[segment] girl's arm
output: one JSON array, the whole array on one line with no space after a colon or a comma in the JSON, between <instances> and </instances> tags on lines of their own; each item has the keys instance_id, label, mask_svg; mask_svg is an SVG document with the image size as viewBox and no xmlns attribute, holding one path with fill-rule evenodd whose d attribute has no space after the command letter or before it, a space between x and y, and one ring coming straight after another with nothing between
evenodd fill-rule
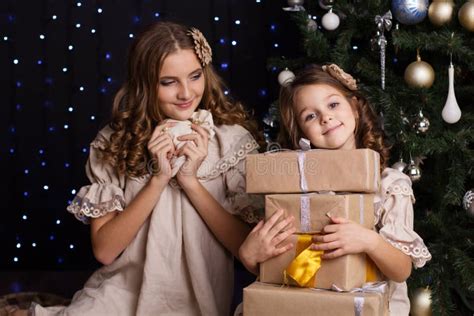
<instances>
[{"instance_id":1,"label":"girl's arm","mask_svg":"<svg viewBox=\"0 0 474 316\"><path fill-rule=\"evenodd\" d=\"M313 241L317 243L312 246L312 249L326 251L322 259L330 259L339 257L343 255L363 252L367 253L385 276L391 280L398 282L403 282L411 275L411 258L385 241L377 232L363 227L358 224L344 218L331 218L334 224L326 225L323 231L326 235L317 236L313 237Z\"/></svg>"},{"instance_id":2,"label":"girl's arm","mask_svg":"<svg viewBox=\"0 0 474 316\"><path fill-rule=\"evenodd\" d=\"M91 218L91 232L92 246L95 258L100 262L105 265L111 264L131 242L135 237L142 225L150 214L157 203L163 191L169 180L152 176L150 180L140 191L127 207L122 212L111 212L99 218Z\"/></svg>"},{"instance_id":3,"label":"girl's arm","mask_svg":"<svg viewBox=\"0 0 474 316\"><path fill-rule=\"evenodd\" d=\"M97 260L106 265L111 264L132 241L147 218L151 213L158 202L163 191L171 177L171 172L170 159L175 150L171 137L167 133L163 133L164 129L173 125L173 123L166 123L155 128L147 147L151 155L157 162L158 169L155 175L151 176L149 181L123 211L119 212L111 212L99 218L93 218L91 221L91 236L93 252Z\"/></svg>"}]
</instances>

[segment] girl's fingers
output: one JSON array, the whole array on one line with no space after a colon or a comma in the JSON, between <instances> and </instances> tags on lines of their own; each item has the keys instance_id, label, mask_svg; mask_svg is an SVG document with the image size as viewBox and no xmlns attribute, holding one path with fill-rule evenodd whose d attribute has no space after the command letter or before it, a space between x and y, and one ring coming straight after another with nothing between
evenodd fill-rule
<instances>
[{"instance_id":1,"label":"girl's fingers","mask_svg":"<svg viewBox=\"0 0 474 316\"><path fill-rule=\"evenodd\" d=\"M333 259L341 256L345 254L346 253L342 250L344 249L339 248L339 249L326 253L325 252L322 256L322 259Z\"/></svg>"},{"instance_id":2,"label":"girl's fingers","mask_svg":"<svg viewBox=\"0 0 474 316\"><path fill-rule=\"evenodd\" d=\"M170 128L176 125L176 122L166 122L166 123L159 125L156 127L151 136L150 140L152 140L157 137L165 131L165 129Z\"/></svg>"},{"instance_id":3,"label":"girl's fingers","mask_svg":"<svg viewBox=\"0 0 474 316\"><path fill-rule=\"evenodd\" d=\"M319 250L326 251L340 248L341 245L339 241L334 241L332 242L327 243L315 244L311 245L311 249L314 250Z\"/></svg>"},{"instance_id":4,"label":"girl's fingers","mask_svg":"<svg viewBox=\"0 0 474 316\"><path fill-rule=\"evenodd\" d=\"M196 147L203 147L205 146L204 141L200 135L193 133L195 134L189 134L178 137L178 140L183 141L189 141L194 143Z\"/></svg>"},{"instance_id":5,"label":"girl's fingers","mask_svg":"<svg viewBox=\"0 0 474 316\"><path fill-rule=\"evenodd\" d=\"M191 128L199 134L202 138L205 143L207 143L209 139L209 135L207 131L202 127L198 125L193 123L191 126Z\"/></svg>"},{"instance_id":6,"label":"girl's fingers","mask_svg":"<svg viewBox=\"0 0 474 316\"><path fill-rule=\"evenodd\" d=\"M331 225L327 225L323 228L323 232L326 233L333 233L338 231L339 227L340 224L331 224L333 225L329 224Z\"/></svg>"},{"instance_id":7,"label":"girl's fingers","mask_svg":"<svg viewBox=\"0 0 474 316\"><path fill-rule=\"evenodd\" d=\"M266 235L269 231L275 224L278 220L283 214L284 213L282 209L279 209L266 221L264 226L262 227L261 232L264 235Z\"/></svg>"},{"instance_id":8,"label":"girl's fingers","mask_svg":"<svg viewBox=\"0 0 474 316\"><path fill-rule=\"evenodd\" d=\"M293 246L292 242L281 247L275 248L274 253L273 251L273 256L277 256L288 251L293 248Z\"/></svg>"},{"instance_id":9,"label":"girl's fingers","mask_svg":"<svg viewBox=\"0 0 474 316\"><path fill-rule=\"evenodd\" d=\"M269 230L268 235L269 238L273 238L275 236L291 223L294 219L294 217L292 216L290 216L277 223Z\"/></svg>"},{"instance_id":10,"label":"girl's fingers","mask_svg":"<svg viewBox=\"0 0 474 316\"><path fill-rule=\"evenodd\" d=\"M260 220L257 224L251 231L251 233L254 233L261 229L261 228L264 224L264 221L262 220Z\"/></svg>"},{"instance_id":11,"label":"girl's fingers","mask_svg":"<svg viewBox=\"0 0 474 316\"><path fill-rule=\"evenodd\" d=\"M330 217L331 221L336 224L345 224L350 222L351 221L347 219L342 217Z\"/></svg>"},{"instance_id":12,"label":"girl's fingers","mask_svg":"<svg viewBox=\"0 0 474 316\"><path fill-rule=\"evenodd\" d=\"M284 241L290 236L297 231L295 227L291 227L293 228L288 229L274 237L272 241L272 245L276 246L280 244L280 243Z\"/></svg>"},{"instance_id":13,"label":"girl's fingers","mask_svg":"<svg viewBox=\"0 0 474 316\"><path fill-rule=\"evenodd\" d=\"M167 142L171 144L172 144L172 140L169 135L165 134L163 134L148 143L148 148L154 147L154 146L158 144L166 141Z\"/></svg>"},{"instance_id":14,"label":"girl's fingers","mask_svg":"<svg viewBox=\"0 0 474 316\"><path fill-rule=\"evenodd\" d=\"M312 237L313 242L318 243L323 243L330 242L334 241L338 239L338 237L336 234L332 233L331 234L323 235L316 235Z\"/></svg>"}]
</instances>

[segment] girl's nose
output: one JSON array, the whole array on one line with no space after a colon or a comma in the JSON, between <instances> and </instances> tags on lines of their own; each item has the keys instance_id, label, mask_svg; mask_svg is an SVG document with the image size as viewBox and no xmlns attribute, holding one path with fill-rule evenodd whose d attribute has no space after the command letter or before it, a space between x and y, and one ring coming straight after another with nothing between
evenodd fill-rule
<instances>
[{"instance_id":1,"label":"girl's nose","mask_svg":"<svg viewBox=\"0 0 474 316\"><path fill-rule=\"evenodd\" d=\"M183 83L182 85L181 83L178 93L178 99L183 100L187 100L189 99L191 94L190 91L189 87L187 83Z\"/></svg>"},{"instance_id":2,"label":"girl's nose","mask_svg":"<svg viewBox=\"0 0 474 316\"><path fill-rule=\"evenodd\" d=\"M330 122L333 118L332 115L328 114L325 114L321 115L321 124L326 124Z\"/></svg>"}]
</instances>

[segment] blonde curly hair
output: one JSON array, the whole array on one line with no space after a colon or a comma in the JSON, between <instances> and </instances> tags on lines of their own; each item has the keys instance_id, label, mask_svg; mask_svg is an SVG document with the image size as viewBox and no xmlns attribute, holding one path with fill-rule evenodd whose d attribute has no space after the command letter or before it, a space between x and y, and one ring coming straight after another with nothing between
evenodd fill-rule
<instances>
[{"instance_id":1,"label":"blonde curly hair","mask_svg":"<svg viewBox=\"0 0 474 316\"><path fill-rule=\"evenodd\" d=\"M151 25L135 39L129 51L128 58L128 72L124 83L114 98L110 127L114 131L101 153L101 158L114 167L117 173L133 177L138 177L147 173L146 165L150 158L147 149L147 144L155 127L165 118L157 105L157 86L161 67L164 60L167 56L179 50L187 49L195 51L195 45L188 27L171 22L158 22ZM250 131L261 144L263 138L257 130L257 124L244 109L241 103L229 100L224 93L225 86L210 63L202 67L205 80L205 88L200 107L211 112L216 125L225 124L229 125L238 124Z\"/></svg>"},{"instance_id":2,"label":"blonde curly hair","mask_svg":"<svg viewBox=\"0 0 474 316\"><path fill-rule=\"evenodd\" d=\"M389 159L389 146L385 143L384 134L377 122L377 116L365 97L356 89L354 90L348 88L345 83L341 81L318 65L309 65L297 74L294 79L281 87L279 101L280 105L281 125L281 130L279 136L279 142L288 147L295 149L299 148L299 139L305 136L298 125L296 114L294 111L294 103L295 97L300 88L304 86L316 84L326 84L338 90L348 101L357 113L355 133L356 145L357 148L369 148L379 153L381 162L381 171L386 167Z\"/></svg>"}]
</instances>

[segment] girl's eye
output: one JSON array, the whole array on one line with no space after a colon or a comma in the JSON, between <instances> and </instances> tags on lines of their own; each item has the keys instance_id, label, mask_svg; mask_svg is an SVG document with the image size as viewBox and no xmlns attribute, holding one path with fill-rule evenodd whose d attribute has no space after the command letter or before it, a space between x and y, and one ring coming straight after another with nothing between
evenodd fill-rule
<instances>
[{"instance_id":1,"label":"girl's eye","mask_svg":"<svg viewBox=\"0 0 474 316\"><path fill-rule=\"evenodd\" d=\"M190 78L193 80L194 80L194 81L199 79L202 75L202 73L198 73L194 75Z\"/></svg>"},{"instance_id":2,"label":"girl's eye","mask_svg":"<svg viewBox=\"0 0 474 316\"><path fill-rule=\"evenodd\" d=\"M315 118L316 118L316 114L315 113L312 113L308 114L305 118L305 122L309 121Z\"/></svg>"},{"instance_id":3,"label":"girl's eye","mask_svg":"<svg viewBox=\"0 0 474 316\"><path fill-rule=\"evenodd\" d=\"M330 108L334 108L338 106L340 104L336 102L332 102L334 103L330 103L329 106Z\"/></svg>"},{"instance_id":4,"label":"girl's eye","mask_svg":"<svg viewBox=\"0 0 474 316\"><path fill-rule=\"evenodd\" d=\"M172 80L163 80L165 81L161 81L160 84L164 86L168 86L174 83L174 81Z\"/></svg>"}]
</instances>

